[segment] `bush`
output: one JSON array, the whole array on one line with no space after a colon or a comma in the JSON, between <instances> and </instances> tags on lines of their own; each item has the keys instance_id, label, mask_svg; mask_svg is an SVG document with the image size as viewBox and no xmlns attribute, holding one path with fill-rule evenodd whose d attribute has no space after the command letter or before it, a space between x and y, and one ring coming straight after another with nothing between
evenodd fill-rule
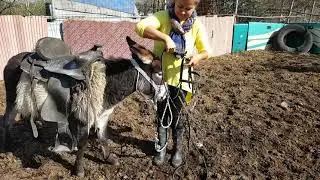
<instances>
[{"instance_id":1,"label":"bush","mask_svg":"<svg viewBox=\"0 0 320 180\"><path fill-rule=\"evenodd\" d=\"M0 15L13 15L32 16L42 16L46 15L45 9L45 5L46 1L42 0L37 1L32 3L29 2L21 3L16 2L12 3L12 1L8 1L0 0Z\"/></svg>"}]
</instances>

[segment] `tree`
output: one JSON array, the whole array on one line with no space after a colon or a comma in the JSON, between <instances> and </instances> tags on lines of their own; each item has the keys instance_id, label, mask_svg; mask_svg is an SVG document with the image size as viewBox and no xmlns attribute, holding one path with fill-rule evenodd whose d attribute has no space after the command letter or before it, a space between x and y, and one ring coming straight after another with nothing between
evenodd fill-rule
<instances>
[{"instance_id":1,"label":"tree","mask_svg":"<svg viewBox=\"0 0 320 180\"><path fill-rule=\"evenodd\" d=\"M46 15L45 12L45 0L34 0L32 1L28 0L24 1L18 0L0 0L0 15L19 15L26 16L35 15L42 16Z\"/></svg>"},{"instance_id":2,"label":"tree","mask_svg":"<svg viewBox=\"0 0 320 180\"><path fill-rule=\"evenodd\" d=\"M7 9L9 9L15 5L15 1L17 0L8 1L10 0L0 0L0 15L4 13Z\"/></svg>"},{"instance_id":3,"label":"tree","mask_svg":"<svg viewBox=\"0 0 320 180\"><path fill-rule=\"evenodd\" d=\"M137 8L140 15L147 16L149 14L156 12L160 10L163 10L165 5L165 0L137 0L136 3Z\"/></svg>"}]
</instances>

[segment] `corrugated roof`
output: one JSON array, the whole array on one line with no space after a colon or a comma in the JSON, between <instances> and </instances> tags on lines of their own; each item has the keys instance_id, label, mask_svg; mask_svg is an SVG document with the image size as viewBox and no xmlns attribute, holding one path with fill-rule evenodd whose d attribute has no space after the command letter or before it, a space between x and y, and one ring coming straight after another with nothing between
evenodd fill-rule
<instances>
[{"instance_id":1,"label":"corrugated roof","mask_svg":"<svg viewBox=\"0 0 320 180\"><path fill-rule=\"evenodd\" d=\"M86 4L94 5L98 7L103 7L108 9L117 10L117 11L129 13L134 14L135 12L135 0L75 0L73 1L78 2Z\"/></svg>"},{"instance_id":2,"label":"corrugated roof","mask_svg":"<svg viewBox=\"0 0 320 180\"><path fill-rule=\"evenodd\" d=\"M99 44L104 46L102 50L105 58L113 57L132 58L131 53L128 46L126 42L126 36L130 36L133 40L150 50L154 49L153 48L153 41L148 39L139 37L135 31L135 23L126 21L116 22L104 22L81 20L68 20L63 22L63 32L64 40L72 49L73 53L77 53L86 51L94 46L92 45Z\"/></svg>"},{"instance_id":3,"label":"corrugated roof","mask_svg":"<svg viewBox=\"0 0 320 180\"><path fill-rule=\"evenodd\" d=\"M38 39L48 36L48 29L47 18L43 16L28 16L24 17L17 15L2 15L0 18L0 60L0 80L3 80L3 73L2 73L7 62L11 57L19 53L24 52L30 52L33 50Z\"/></svg>"}]
</instances>

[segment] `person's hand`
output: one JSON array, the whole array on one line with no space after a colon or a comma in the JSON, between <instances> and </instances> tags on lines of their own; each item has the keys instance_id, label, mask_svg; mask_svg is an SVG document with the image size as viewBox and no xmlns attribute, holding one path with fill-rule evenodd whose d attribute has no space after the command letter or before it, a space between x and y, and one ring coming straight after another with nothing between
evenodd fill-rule
<instances>
[{"instance_id":1,"label":"person's hand","mask_svg":"<svg viewBox=\"0 0 320 180\"><path fill-rule=\"evenodd\" d=\"M209 55L207 51L202 51L202 52L193 56L189 58L190 60L188 62L188 66L192 67L199 64L200 61L203 60L208 59Z\"/></svg>"},{"instance_id":2,"label":"person's hand","mask_svg":"<svg viewBox=\"0 0 320 180\"><path fill-rule=\"evenodd\" d=\"M176 48L176 46L173 40L168 36L167 37L165 40L166 46L166 52L170 53L174 53Z\"/></svg>"},{"instance_id":3,"label":"person's hand","mask_svg":"<svg viewBox=\"0 0 320 180\"><path fill-rule=\"evenodd\" d=\"M199 55L195 55L191 57L190 58L190 59L188 63L188 66L192 66L192 67L198 64L199 64L199 63L201 59Z\"/></svg>"}]
</instances>

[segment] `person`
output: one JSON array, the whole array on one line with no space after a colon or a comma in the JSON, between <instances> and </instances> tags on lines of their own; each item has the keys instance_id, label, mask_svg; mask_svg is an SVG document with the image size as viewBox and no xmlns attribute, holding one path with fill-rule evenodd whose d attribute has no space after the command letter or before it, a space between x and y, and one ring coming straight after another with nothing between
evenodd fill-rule
<instances>
[{"instance_id":1,"label":"person","mask_svg":"<svg viewBox=\"0 0 320 180\"><path fill-rule=\"evenodd\" d=\"M200 61L208 58L210 53L210 48L204 26L200 22L197 18L196 8L200 0L173 0L166 10L159 11L137 23L135 29L138 35L142 37L154 40L154 54L162 59L163 80L168 84L168 92L170 96L170 101L157 102L157 125L158 141L156 145L157 154L153 158L153 162L157 165L163 164L165 160L168 131L169 125L172 129L173 145L173 154L171 162L174 167L179 167L182 163L182 142L184 131L184 123L185 119L180 116L182 107L186 101L186 97L188 93L192 93L192 87L190 82L182 81L191 77L189 72L190 68L198 64Z\"/></svg>"}]
</instances>

